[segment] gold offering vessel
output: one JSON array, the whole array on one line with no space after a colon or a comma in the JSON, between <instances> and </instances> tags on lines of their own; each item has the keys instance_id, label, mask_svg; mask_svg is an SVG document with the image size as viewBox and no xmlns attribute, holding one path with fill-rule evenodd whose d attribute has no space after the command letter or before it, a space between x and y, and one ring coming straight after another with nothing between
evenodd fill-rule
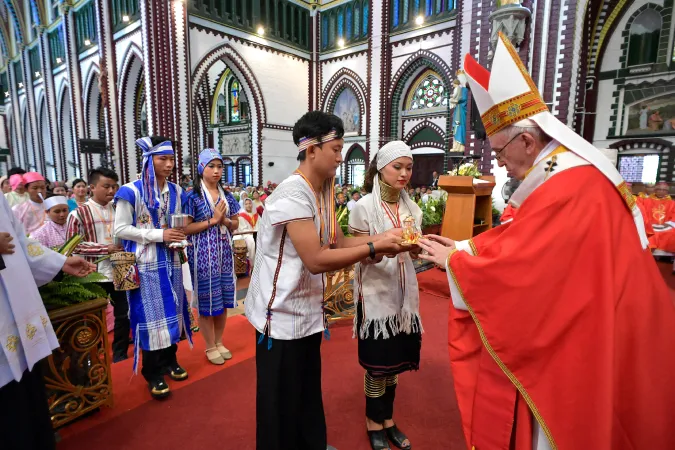
<instances>
[{"instance_id":1,"label":"gold offering vessel","mask_svg":"<svg viewBox=\"0 0 675 450\"><path fill-rule=\"evenodd\" d=\"M417 244L421 236L421 232L416 225L414 217L408 215L403 221L403 235L402 233L403 241L403 245L413 245Z\"/></svg>"}]
</instances>

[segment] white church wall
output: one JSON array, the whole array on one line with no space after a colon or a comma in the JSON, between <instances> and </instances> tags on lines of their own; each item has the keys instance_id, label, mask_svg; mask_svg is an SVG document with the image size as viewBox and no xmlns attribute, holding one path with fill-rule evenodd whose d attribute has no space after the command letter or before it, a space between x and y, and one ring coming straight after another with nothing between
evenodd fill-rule
<instances>
[{"instance_id":1,"label":"white church wall","mask_svg":"<svg viewBox=\"0 0 675 450\"><path fill-rule=\"evenodd\" d=\"M424 39L424 35L421 37L419 42L414 41L396 45L392 47L392 77L411 55L420 50L428 50L440 56L447 64L451 66L452 54L454 47L453 43L452 28L450 30L432 38Z\"/></svg>"},{"instance_id":2,"label":"white church wall","mask_svg":"<svg viewBox=\"0 0 675 450\"><path fill-rule=\"evenodd\" d=\"M367 54L361 54L354 56L349 56L345 59L339 60L335 60L321 63L322 76L321 77L322 84L321 88L321 92L324 92L328 83L337 72L343 68L348 69L356 73L365 84L367 80Z\"/></svg>"},{"instance_id":3,"label":"white church wall","mask_svg":"<svg viewBox=\"0 0 675 450\"><path fill-rule=\"evenodd\" d=\"M263 179L258 184L266 183L268 181L278 183L292 174L298 165L297 157L298 149L292 140L292 131L264 128L262 141L263 145ZM268 163L275 163L271 168Z\"/></svg>"}]
</instances>

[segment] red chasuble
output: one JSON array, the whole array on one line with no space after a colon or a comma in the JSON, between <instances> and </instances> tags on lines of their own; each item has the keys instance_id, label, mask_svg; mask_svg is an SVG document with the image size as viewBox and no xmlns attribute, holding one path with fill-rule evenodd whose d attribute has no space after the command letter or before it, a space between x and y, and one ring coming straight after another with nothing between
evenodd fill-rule
<instances>
[{"instance_id":1,"label":"red chasuble","mask_svg":"<svg viewBox=\"0 0 675 450\"><path fill-rule=\"evenodd\" d=\"M675 220L675 201L668 199L660 199L651 197L649 198L639 199L638 201L645 213L644 220L645 218L645 224L649 226L664 224L666 222Z\"/></svg>"},{"instance_id":2,"label":"red chasuble","mask_svg":"<svg viewBox=\"0 0 675 450\"><path fill-rule=\"evenodd\" d=\"M471 245L477 256L458 250L449 259L449 274L456 282L469 311L450 308L449 349L457 397L468 447L480 450L505 449L529 450L532 446L532 416L539 423L553 449L634 450L675 449L675 427L672 423L675 400L675 309L668 290L649 251L641 248L633 220L617 190L595 167L585 166L564 170L547 180L522 203L514 220L478 236Z\"/></svg>"}]
</instances>

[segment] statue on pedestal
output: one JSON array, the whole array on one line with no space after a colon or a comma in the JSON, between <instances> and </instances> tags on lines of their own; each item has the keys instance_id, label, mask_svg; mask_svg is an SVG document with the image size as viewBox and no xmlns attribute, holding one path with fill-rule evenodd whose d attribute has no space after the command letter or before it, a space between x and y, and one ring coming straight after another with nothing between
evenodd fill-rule
<instances>
[{"instance_id":1,"label":"statue on pedestal","mask_svg":"<svg viewBox=\"0 0 675 450\"><path fill-rule=\"evenodd\" d=\"M491 60L497 42L499 32L503 33L511 42L515 47L519 47L525 38L526 27L528 19L531 17L531 11L527 8L522 6L521 0L498 0L496 9L490 14L489 18L492 23L492 28L490 41L492 46L488 56Z\"/></svg>"},{"instance_id":2,"label":"statue on pedestal","mask_svg":"<svg viewBox=\"0 0 675 450\"><path fill-rule=\"evenodd\" d=\"M449 103L450 110L454 108L452 124L453 132L453 146L451 150L453 152L464 152L465 147L466 125L466 107L468 96L468 89L465 87L460 79L463 75L463 71L458 71L457 74L458 78L453 81L453 91Z\"/></svg>"}]
</instances>

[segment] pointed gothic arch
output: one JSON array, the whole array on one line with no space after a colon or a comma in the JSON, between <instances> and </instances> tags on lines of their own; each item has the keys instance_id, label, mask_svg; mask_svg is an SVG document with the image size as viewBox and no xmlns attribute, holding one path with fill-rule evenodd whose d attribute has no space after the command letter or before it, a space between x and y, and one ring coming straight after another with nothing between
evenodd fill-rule
<instances>
[{"instance_id":1,"label":"pointed gothic arch","mask_svg":"<svg viewBox=\"0 0 675 450\"><path fill-rule=\"evenodd\" d=\"M253 72L238 52L228 43L224 43L213 48L200 60L192 74L192 91L196 104L201 101L206 103L202 108L203 112L208 114L210 110L207 106L211 104L210 89L206 84L208 80L208 71L214 64L220 61L229 68L242 86L248 97L251 120L252 180L259 183L263 181L262 153L263 149L262 142L262 125L267 122L265 106L261 88ZM194 136L198 137L203 130L194 129L200 120L193 116L193 128ZM191 154L193 161L200 150L192 145ZM208 116L202 118L202 124L208 123ZM199 108L194 108L194 116Z\"/></svg>"},{"instance_id":2,"label":"pointed gothic arch","mask_svg":"<svg viewBox=\"0 0 675 450\"><path fill-rule=\"evenodd\" d=\"M411 55L398 70L392 80L386 99L386 113L388 117L381 126L386 127L381 134L392 139L399 139L403 138L402 115L406 94L421 74L430 69L434 71L448 90L451 85L452 73L450 68L441 57L434 53L426 50L420 50ZM444 131L446 148L448 147L448 139L451 123L451 116L448 112Z\"/></svg>"},{"instance_id":3,"label":"pointed gothic arch","mask_svg":"<svg viewBox=\"0 0 675 450\"><path fill-rule=\"evenodd\" d=\"M58 118L59 130L58 135L62 142L60 142L62 151L61 160L63 173L68 181L80 175L79 159L76 153L77 147L74 138L73 130L74 130L73 122L72 107L70 97L70 86L64 82L61 87L57 102L58 108Z\"/></svg>"},{"instance_id":4,"label":"pointed gothic arch","mask_svg":"<svg viewBox=\"0 0 675 450\"><path fill-rule=\"evenodd\" d=\"M142 51L133 42L127 50L122 61L121 70L120 86L118 90L120 111L122 154L121 161L121 177L124 182L135 180L140 170L141 157L135 144L137 137L137 103L138 95L141 91L144 77Z\"/></svg>"},{"instance_id":5,"label":"pointed gothic arch","mask_svg":"<svg viewBox=\"0 0 675 450\"><path fill-rule=\"evenodd\" d=\"M335 73L328 82L322 94L321 101L321 110L327 112L334 113L337 102L341 95L348 89L354 93L359 107L360 118L358 128L358 135L366 135L365 120L367 112L366 107L367 103L367 87L361 78L353 71L346 68L342 68Z\"/></svg>"}]
</instances>

